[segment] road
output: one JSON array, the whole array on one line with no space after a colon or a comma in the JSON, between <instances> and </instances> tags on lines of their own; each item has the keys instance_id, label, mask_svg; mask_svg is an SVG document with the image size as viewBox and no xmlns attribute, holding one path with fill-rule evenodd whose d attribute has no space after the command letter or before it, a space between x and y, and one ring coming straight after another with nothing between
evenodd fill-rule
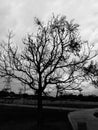
<instances>
[{"instance_id":1,"label":"road","mask_svg":"<svg viewBox=\"0 0 98 130\"><path fill-rule=\"evenodd\" d=\"M96 109L89 109L79 110L72 112L71 111L68 115L69 120L73 127L73 130L78 130L78 128L79 126L77 125L82 124L80 125L84 124L85 128L83 130L85 129L90 130L98 130L98 117L97 117L93 114L98 113L98 108L94 108Z\"/></svg>"}]
</instances>

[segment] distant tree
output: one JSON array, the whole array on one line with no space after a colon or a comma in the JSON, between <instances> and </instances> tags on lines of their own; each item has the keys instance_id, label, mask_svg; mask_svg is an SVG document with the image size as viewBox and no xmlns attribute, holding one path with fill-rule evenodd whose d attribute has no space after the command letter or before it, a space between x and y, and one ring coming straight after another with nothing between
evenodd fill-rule
<instances>
[{"instance_id":1,"label":"distant tree","mask_svg":"<svg viewBox=\"0 0 98 130\"><path fill-rule=\"evenodd\" d=\"M79 25L77 24L72 20L69 22L66 18L65 16L55 16L53 15L51 19L45 24L39 20L40 19L35 18L35 22L37 26L37 32L34 34L28 34L26 38L23 40L24 46L25 46L23 51L19 52L18 53L18 48L13 46L12 41L12 33L9 33L8 42L7 44L1 44L1 48L0 65L0 75L1 77L10 76L13 78L17 79L23 83L27 85L32 89L35 90L38 96L38 119L39 117L38 123L39 129L41 129L42 99L42 94L45 93L46 88L53 85L53 87L59 85L60 91L71 90L78 90L80 87L84 79L81 70L83 70L83 66L90 60L98 54L94 53L92 54L91 48L92 46L86 41L82 41L78 30Z\"/></svg>"},{"instance_id":2,"label":"distant tree","mask_svg":"<svg viewBox=\"0 0 98 130\"><path fill-rule=\"evenodd\" d=\"M24 90L22 89L24 88L19 88L19 95L22 95Z\"/></svg>"},{"instance_id":3,"label":"distant tree","mask_svg":"<svg viewBox=\"0 0 98 130\"><path fill-rule=\"evenodd\" d=\"M11 86L12 80L11 75L10 77L9 75L5 77L4 80L4 86L3 90L9 92L11 92Z\"/></svg>"},{"instance_id":4,"label":"distant tree","mask_svg":"<svg viewBox=\"0 0 98 130\"><path fill-rule=\"evenodd\" d=\"M26 85L26 84L21 82L21 84L23 88L23 94L25 94L27 90Z\"/></svg>"},{"instance_id":5,"label":"distant tree","mask_svg":"<svg viewBox=\"0 0 98 130\"><path fill-rule=\"evenodd\" d=\"M94 87L98 88L98 62L97 61L93 61L91 60L89 64L83 67L84 78L91 83Z\"/></svg>"}]
</instances>

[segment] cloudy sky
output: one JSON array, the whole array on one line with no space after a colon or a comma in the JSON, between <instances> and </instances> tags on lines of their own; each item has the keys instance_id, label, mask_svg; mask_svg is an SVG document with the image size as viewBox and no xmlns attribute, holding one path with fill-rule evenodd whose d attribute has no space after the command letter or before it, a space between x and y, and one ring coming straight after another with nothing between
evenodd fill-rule
<instances>
[{"instance_id":1,"label":"cloudy sky","mask_svg":"<svg viewBox=\"0 0 98 130\"><path fill-rule=\"evenodd\" d=\"M0 0L0 40L3 40L7 34L8 30L13 30L15 35L16 44L22 46L21 40L25 35L25 34L29 32L34 31L34 23L33 19L35 16L41 19L42 20L47 20L50 16L51 18L52 13L57 14L66 15L69 20L74 19L75 19L76 23L78 23L80 26L80 32L83 38L90 41L91 42L95 42L97 45L98 39L98 0Z\"/></svg>"},{"instance_id":2,"label":"cloudy sky","mask_svg":"<svg viewBox=\"0 0 98 130\"><path fill-rule=\"evenodd\" d=\"M4 36L7 34L8 30L13 30L15 34L15 38L17 42L18 46L19 45L21 44L21 40L27 32L33 31L34 25L33 27L34 22L33 19L35 16L41 19L41 20L45 20L49 18L52 14L52 13L57 14L66 15L69 20L71 19L75 19L75 20L79 25L80 23L81 36L82 34L83 38L87 39L93 42L93 41L96 42L98 41L97 34L98 36L98 0L0 0L0 39L4 39Z\"/></svg>"}]
</instances>

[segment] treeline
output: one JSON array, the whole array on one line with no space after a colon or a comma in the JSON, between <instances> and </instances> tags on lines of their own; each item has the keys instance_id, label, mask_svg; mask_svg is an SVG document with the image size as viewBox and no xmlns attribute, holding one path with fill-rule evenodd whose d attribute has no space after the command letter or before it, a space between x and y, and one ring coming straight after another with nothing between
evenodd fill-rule
<instances>
[{"instance_id":1,"label":"treeline","mask_svg":"<svg viewBox=\"0 0 98 130\"><path fill-rule=\"evenodd\" d=\"M82 101L92 101L97 102L98 100L98 96L94 95L81 95L83 94L78 95L68 94L69 95L65 95L57 97L57 100L68 100L75 101L73 100Z\"/></svg>"},{"instance_id":2,"label":"treeline","mask_svg":"<svg viewBox=\"0 0 98 130\"><path fill-rule=\"evenodd\" d=\"M30 98L31 97L32 99L32 95L34 97L33 95L23 94L18 94L12 91L10 92L3 90L1 90L0 93L0 98Z\"/></svg>"},{"instance_id":3,"label":"treeline","mask_svg":"<svg viewBox=\"0 0 98 130\"><path fill-rule=\"evenodd\" d=\"M98 100L98 96L94 95L87 95L85 96L81 94L80 95L66 94L67 95L58 96L58 97L44 96L42 97L44 101L45 100L51 100L52 101L61 100L65 101L63 100L67 101L65 100L69 101L67 100L72 101L92 101L97 102ZM16 93L12 91L10 92L2 90L1 92L0 90L0 98L18 98L33 99L37 99L37 95L30 95L26 93L24 94L16 94Z\"/></svg>"}]
</instances>

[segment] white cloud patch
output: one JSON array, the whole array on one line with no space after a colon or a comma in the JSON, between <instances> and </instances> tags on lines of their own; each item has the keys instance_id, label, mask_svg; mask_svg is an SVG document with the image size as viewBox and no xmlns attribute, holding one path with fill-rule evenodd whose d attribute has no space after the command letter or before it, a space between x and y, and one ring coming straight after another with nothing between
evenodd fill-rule
<instances>
[{"instance_id":1,"label":"white cloud patch","mask_svg":"<svg viewBox=\"0 0 98 130\"><path fill-rule=\"evenodd\" d=\"M95 28L98 28L98 10L97 12L98 6L98 1L96 0L68 0L31 0L0 0L0 9L0 37L1 37L6 33L8 29L13 29L16 35L16 39L20 39L18 40L17 40L19 45L20 40L25 34L25 33L30 31L33 30L33 19L35 16L38 17L43 20L48 18L53 14L51 13L58 14L63 14L67 16L69 20L74 18L76 22L80 24L81 33L83 36L85 38L91 41L93 40L97 41L97 37L96 35L98 30Z\"/></svg>"}]
</instances>

